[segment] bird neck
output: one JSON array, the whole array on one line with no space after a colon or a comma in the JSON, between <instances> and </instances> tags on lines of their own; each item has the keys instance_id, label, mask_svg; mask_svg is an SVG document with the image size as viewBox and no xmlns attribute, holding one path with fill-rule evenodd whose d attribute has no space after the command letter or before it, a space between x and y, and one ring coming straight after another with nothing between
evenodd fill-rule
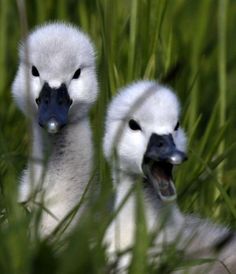
<instances>
[{"instance_id":1,"label":"bird neck","mask_svg":"<svg viewBox=\"0 0 236 274\"><path fill-rule=\"evenodd\" d=\"M115 206L116 210L128 195L128 198L123 207L120 213L121 215L124 214L134 215L135 206L137 202L137 196L134 188L136 184L141 183L142 185L142 195L146 218L149 228L154 227L157 221L160 223L160 217L164 222L177 224L176 223L182 222L182 215L179 210L175 202L171 203L166 203L160 200L157 195L153 187L146 182L144 182L143 178L139 178L139 176L131 175L121 170L113 169L113 181L115 189L116 197Z\"/></svg>"},{"instance_id":2,"label":"bird neck","mask_svg":"<svg viewBox=\"0 0 236 274\"><path fill-rule=\"evenodd\" d=\"M90 166L92 161L93 155L93 150L91 132L89 121L87 117L82 119L76 123L69 124L62 129L61 129L59 133L52 135L48 134L45 129L42 129L37 123L33 123L32 140L31 159L29 164L32 169L34 176L36 180L42 175L46 165L47 169L48 168L61 166L63 170L60 172L65 172L69 168L71 173L76 173L78 169L77 164L83 158L83 162Z\"/></svg>"}]
</instances>

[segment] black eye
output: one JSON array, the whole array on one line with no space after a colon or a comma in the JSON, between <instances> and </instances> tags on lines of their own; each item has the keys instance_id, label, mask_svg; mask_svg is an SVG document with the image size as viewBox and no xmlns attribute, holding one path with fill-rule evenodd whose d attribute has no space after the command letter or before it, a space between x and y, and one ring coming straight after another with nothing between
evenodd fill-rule
<instances>
[{"instance_id":1,"label":"black eye","mask_svg":"<svg viewBox=\"0 0 236 274\"><path fill-rule=\"evenodd\" d=\"M72 78L73 79L78 79L80 77L81 69L80 68L76 70Z\"/></svg>"},{"instance_id":2,"label":"black eye","mask_svg":"<svg viewBox=\"0 0 236 274\"><path fill-rule=\"evenodd\" d=\"M174 129L174 131L177 131L179 127L180 124L179 121L178 121Z\"/></svg>"},{"instance_id":3,"label":"black eye","mask_svg":"<svg viewBox=\"0 0 236 274\"><path fill-rule=\"evenodd\" d=\"M34 66L33 65L31 71L33 76L37 77L41 76L40 75L36 67Z\"/></svg>"},{"instance_id":4,"label":"black eye","mask_svg":"<svg viewBox=\"0 0 236 274\"><path fill-rule=\"evenodd\" d=\"M133 119L129 120L129 125L130 129L135 130L141 130L141 126L134 120Z\"/></svg>"}]
</instances>

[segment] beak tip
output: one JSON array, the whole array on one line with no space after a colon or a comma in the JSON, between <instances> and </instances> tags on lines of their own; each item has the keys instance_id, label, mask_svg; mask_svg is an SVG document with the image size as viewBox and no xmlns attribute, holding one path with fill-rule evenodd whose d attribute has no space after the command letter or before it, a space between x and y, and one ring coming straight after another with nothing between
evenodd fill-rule
<instances>
[{"instance_id":1,"label":"beak tip","mask_svg":"<svg viewBox=\"0 0 236 274\"><path fill-rule=\"evenodd\" d=\"M58 122L54 119L50 119L47 124L47 129L48 133L53 134L57 133L59 130L59 126Z\"/></svg>"},{"instance_id":2,"label":"beak tip","mask_svg":"<svg viewBox=\"0 0 236 274\"><path fill-rule=\"evenodd\" d=\"M187 160L187 156L183 153L174 153L176 154L171 155L169 159L171 164L176 165L178 165Z\"/></svg>"}]
</instances>

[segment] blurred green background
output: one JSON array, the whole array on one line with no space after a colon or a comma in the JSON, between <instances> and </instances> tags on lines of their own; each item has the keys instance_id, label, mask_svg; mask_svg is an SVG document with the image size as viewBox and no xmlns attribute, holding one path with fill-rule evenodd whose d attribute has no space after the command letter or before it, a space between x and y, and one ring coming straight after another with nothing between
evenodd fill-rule
<instances>
[{"instance_id":1,"label":"blurred green background","mask_svg":"<svg viewBox=\"0 0 236 274\"><path fill-rule=\"evenodd\" d=\"M101 143L104 115L107 104L118 88L134 80L141 79L155 79L173 88L180 98L183 107L181 124L186 130L189 140L189 160L176 171L176 182L179 195L178 202L183 211L197 213L236 228L236 107L235 89L236 85L236 37L235 33L236 19L236 0L121 0L117 1L107 0L27 0L25 3L29 30L42 23L55 20L61 20L73 23L79 26L90 35L97 49L97 69L100 86L100 96L91 114L97 151L96 159L100 181L108 180L105 163L102 156ZM16 202L16 192L18 179L27 159L30 138L28 133L26 120L16 107L12 99L10 90L18 64L17 48L21 37L21 21L16 1L11 0L0 0L0 206L0 273L104 273L104 261L97 254L93 259L95 263L90 265L91 269L87 269L86 259L77 260L74 252L69 260L66 256L59 264L48 246L44 246L41 242L31 247L26 233L28 220ZM78 261L74 268L68 266L73 258ZM47 269L39 270L45 259ZM6 218L9 223L6 230ZM85 255L93 256L89 252Z\"/></svg>"}]
</instances>

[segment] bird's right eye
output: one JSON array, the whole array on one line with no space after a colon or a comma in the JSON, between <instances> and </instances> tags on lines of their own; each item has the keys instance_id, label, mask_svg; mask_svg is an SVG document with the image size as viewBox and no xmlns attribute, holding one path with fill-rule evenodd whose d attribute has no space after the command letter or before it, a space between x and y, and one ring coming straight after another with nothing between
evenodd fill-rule
<instances>
[{"instance_id":1,"label":"bird's right eye","mask_svg":"<svg viewBox=\"0 0 236 274\"><path fill-rule=\"evenodd\" d=\"M142 130L140 125L133 119L129 120L129 125L130 129L135 130Z\"/></svg>"},{"instance_id":2,"label":"bird's right eye","mask_svg":"<svg viewBox=\"0 0 236 274\"><path fill-rule=\"evenodd\" d=\"M75 72L72 78L73 79L78 79L80 76L81 70L79 67Z\"/></svg>"},{"instance_id":3,"label":"bird's right eye","mask_svg":"<svg viewBox=\"0 0 236 274\"><path fill-rule=\"evenodd\" d=\"M179 121L178 121L174 129L174 131L177 131L178 130L180 125Z\"/></svg>"},{"instance_id":4,"label":"bird's right eye","mask_svg":"<svg viewBox=\"0 0 236 274\"><path fill-rule=\"evenodd\" d=\"M39 72L35 66L32 66L31 72L33 76L38 77L40 76Z\"/></svg>"}]
</instances>

